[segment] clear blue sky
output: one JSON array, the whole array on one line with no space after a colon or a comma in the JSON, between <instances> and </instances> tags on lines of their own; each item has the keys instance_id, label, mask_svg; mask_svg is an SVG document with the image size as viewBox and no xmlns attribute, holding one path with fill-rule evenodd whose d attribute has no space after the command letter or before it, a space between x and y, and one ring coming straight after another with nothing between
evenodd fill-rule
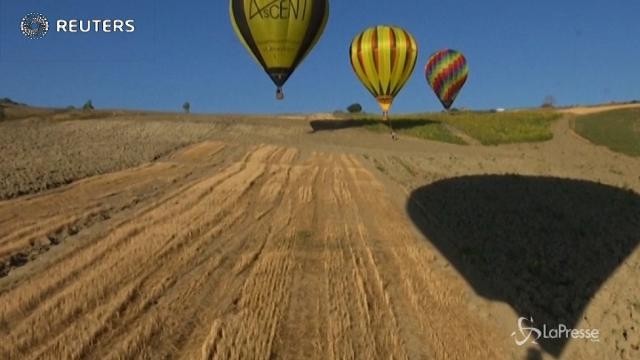
<instances>
[{"instance_id":1,"label":"clear blue sky","mask_svg":"<svg viewBox=\"0 0 640 360\"><path fill-rule=\"evenodd\" d=\"M468 59L471 71L470 78L454 106L476 108L538 106L547 95L553 95L560 104L584 104L623 100L640 99L640 0L536 0L464 0L450 1L410 0L331 0L330 18L323 37L314 50L286 84L286 101L277 103L274 98L274 86L237 40L229 21L227 0L186 1L132 0L0 0L0 95L31 104L46 106L80 105L89 98L97 107L177 110L189 99L195 112L278 112L334 111L359 101L369 111L378 111L377 106L353 74L348 58L348 47L352 38L366 27L379 24L399 25L410 31L418 39L420 54L416 71L395 102L394 112L437 111L441 107L424 80L424 66L431 52L448 47L462 51ZM133 34L61 34L50 31L45 39L35 41L24 38L18 29L20 18L32 11L41 12L51 19L134 18L137 31Z\"/></svg>"}]
</instances>

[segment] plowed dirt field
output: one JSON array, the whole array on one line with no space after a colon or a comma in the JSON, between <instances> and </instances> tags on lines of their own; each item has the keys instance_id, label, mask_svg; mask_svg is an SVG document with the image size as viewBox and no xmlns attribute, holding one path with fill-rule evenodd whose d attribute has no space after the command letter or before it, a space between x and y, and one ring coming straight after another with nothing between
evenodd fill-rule
<instances>
[{"instance_id":1,"label":"plowed dirt field","mask_svg":"<svg viewBox=\"0 0 640 360\"><path fill-rule=\"evenodd\" d=\"M640 161L590 144L570 131L567 118L554 125L555 138L551 142L493 147L452 145L406 138L394 143L387 136L358 129L312 132L307 118L259 119L145 117L131 118L47 122L43 120L0 125L5 132L37 128L40 143L20 144L19 156L2 156L3 167L11 168L0 209L0 359L164 359L491 359L586 358L637 359L640 355ZM62 155L70 172L65 181L51 180L53 185L25 189L22 196L8 188L21 176L46 182L52 167L42 142L58 142L81 153L86 133L133 127L183 139L142 152L120 143L95 147L95 165L82 156ZM600 331L599 343L581 339L540 341L519 346L513 341L521 336L517 323L520 316ZM544 236L567 245L544 254L523 255L509 244L531 244ZM497 248L470 241L477 238L479 242L507 240ZM110 165L114 156L129 159L124 166ZM574 266L573 255L589 260ZM491 215L478 225L477 214ZM42 130L64 135L43 137ZM567 280L557 281L568 266ZM549 208L555 202L572 206ZM574 250L581 239L586 249Z\"/></svg>"}]
</instances>

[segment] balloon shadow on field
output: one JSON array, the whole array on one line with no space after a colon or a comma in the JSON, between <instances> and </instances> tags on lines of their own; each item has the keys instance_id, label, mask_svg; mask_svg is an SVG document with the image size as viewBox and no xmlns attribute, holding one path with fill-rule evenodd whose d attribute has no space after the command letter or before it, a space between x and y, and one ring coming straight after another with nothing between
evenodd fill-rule
<instances>
[{"instance_id":1,"label":"balloon shadow on field","mask_svg":"<svg viewBox=\"0 0 640 360\"><path fill-rule=\"evenodd\" d=\"M314 132L327 131L334 131L353 128L369 127L373 128L381 126L385 128L387 127L387 123L381 120L369 119L359 119L354 119L319 120L313 120L309 123ZM435 124L439 124L441 122L430 120L424 120L392 119L391 124L395 130L403 130Z\"/></svg>"},{"instance_id":2,"label":"balloon shadow on field","mask_svg":"<svg viewBox=\"0 0 640 360\"><path fill-rule=\"evenodd\" d=\"M419 188L412 193L407 204L407 210L412 220L421 231L440 251L474 289L478 294L486 298L506 302L522 317L533 318L535 327L553 329L563 324L574 329L587 305L603 284L638 246L640 239L640 196L632 191L586 181L555 178L508 175L484 175L448 179ZM557 357L561 354L567 343L567 339L541 339L537 340L543 350ZM519 330L514 322L514 331Z\"/></svg>"}]
</instances>

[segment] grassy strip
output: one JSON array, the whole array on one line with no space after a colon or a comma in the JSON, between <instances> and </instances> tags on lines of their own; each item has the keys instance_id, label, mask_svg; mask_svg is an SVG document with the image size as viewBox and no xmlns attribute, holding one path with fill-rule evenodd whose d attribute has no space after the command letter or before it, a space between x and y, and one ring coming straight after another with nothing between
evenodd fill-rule
<instances>
[{"instance_id":1,"label":"grassy strip","mask_svg":"<svg viewBox=\"0 0 640 360\"><path fill-rule=\"evenodd\" d=\"M553 111L538 111L513 111L501 113L477 112L458 112L449 114L443 113L406 115L398 118L392 118L392 122L395 129L402 133L420 138L458 144L466 143L459 137L447 130L444 124L448 124L465 133L485 145L493 145L515 143L548 141L554 137L550 125L562 115ZM369 117L361 119L367 123L363 126L374 131L387 131L385 125L379 122L379 118Z\"/></svg>"},{"instance_id":2,"label":"grassy strip","mask_svg":"<svg viewBox=\"0 0 640 360\"><path fill-rule=\"evenodd\" d=\"M553 138L553 134L551 128L551 124L562 116L561 114L551 111L544 111L518 111L499 113L479 113L467 112L455 113L452 115L440 114L442 120L461 130L485 145L494 145L514 143L533 142L538 142L547 141Z\"/></svg>"},{"instance_id":3,"label":"grassy strip","mask_svg":"<svg viewBox=\"0 0 640 360\"><path fill-rule=\"evenodd\" d=\"M392 119L392 125L397 132L418 138L456 144L466 144L463 139L451 133L442 123L428 120L414 119ZM368 122L364 127L372 131L383 133L384 132L390 132L386 124L379 120L365 120Z\"/></svg>"},{"instance_id":4,"label":"grassy strip","mask_svg":"<svg viewBox=\"0 0 640 360\"><path fill-rule=\"evenodd\" d=\"M632 156L640 156L640 109L623 109L588 115L577 117L575 123L574 128L577 133L596 144L605 146L614 151L626 154Z\"/></svg>"}]
</instances>

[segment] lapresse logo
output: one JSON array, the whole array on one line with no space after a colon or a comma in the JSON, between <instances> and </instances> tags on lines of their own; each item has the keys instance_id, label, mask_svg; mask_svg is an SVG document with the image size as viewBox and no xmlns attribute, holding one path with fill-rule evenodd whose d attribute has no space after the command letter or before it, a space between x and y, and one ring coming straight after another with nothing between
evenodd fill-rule
<instances>
[{"instance_id":1,"label":"lapresse logo","mask_svg":"<svg viewBox=\"0 0 640 360\"><path fill-rule=\"evenodd\" d=\"M545 323L542 328L535 327L533 317L529 318L529 319L522 317L518 319L518 324L519 336L515 331L511 335L518 346L522 346L529 342L536 345L539 339L559 339L563 338L568 339L584 339L593 342L599 342L600 333L598 329L572 329L561 323L557 328L548 328Z\"/></svg>"},{"instance_id":2,"label":"lapresse logo","mask_svg":"<svg viewBox=\"0 0 640 360\"><path fill-rule=\"evenodd\" d=\"M55 31L59 33L132 33L136 31L134 19L57 19L55 22ZM47 17L41 13L33 12L24 16L20 22L20 30L25 37L29 39L40 39L45 37L49 31L50 27Z\"/></svg>"}]
</instances>

